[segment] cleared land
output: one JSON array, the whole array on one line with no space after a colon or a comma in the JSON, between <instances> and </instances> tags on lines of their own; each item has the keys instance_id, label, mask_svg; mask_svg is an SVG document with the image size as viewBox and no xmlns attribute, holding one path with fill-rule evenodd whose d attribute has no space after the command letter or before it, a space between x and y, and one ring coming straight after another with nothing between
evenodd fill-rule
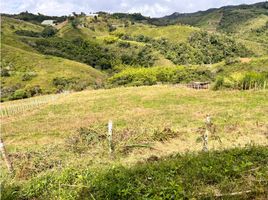
<instances>
[{"instance_id":1,"label":"cleared land","mask_svg":"<svg viewBox=\"0 0 268 200\"><path fill-rule=\"evenodd\" d=\"M61 162L63 166L69 165L76 166L94 166L105 165L111 162L109 158L105 136L107 123L110 118L114 123L114 138L116 159L111 161L130 164L147 158L153 155L165 155L176 152L197 151L202 149L200 138L206 114L210 114L216 127L216 137L210 140L209 145L211 149L220 149L243 146L250 144L268 145L267 133L268 93L264 91L227 91L215 92L207 90L201 91L170 86L153 86L151 87L139 87L119 88L107 90L88 91L64 95L53 102L20 115L2 118L2 133L9 151L13 154L22 154L26 152L37 152L41 155L49 150L49 155L40 158L39 163L50 163ZM98 136L97 142L72 144L72 140L81 133L80 128L89 128L94 130L85 133L93 137ZM17 170L18 176L24 176L22 169L35 160L35 155L24 164L25 160L15 156L14 159ZM129 153L124 150L126 145L147 144L153 148L131 148ZM38 167L27 170L26 178L39 172ZM13 102L22 105L32 99L27 99ZM78 148L82 145L81 149L77 152L72 149ZM50 164L41 169L51 168ZM3 107L8 103L2 103Z\"/></svg>"},{"instance_id":2,"label":"cleared land","mask_svg":"<svg viewBox=\"0 0 268 200\"><path fill-rule=\"evenodd\" d=\"M229 195L236 191L242 194L235 194L233 198L250 199L257 195L261 198L265 196L267 169L266 165L267 161L268 129L267 119L268 107L268 93L264 91L225 91L215 92L208 90L198 90L162 85L164 86L135 87L88 91L61 95L52 102L50 101L39 106L34 106L29 110L14 116L2 117L2 134L15 169L15 175L12 180L4 173L3 189L5 193L2 199L31 198L38 198L84 199L104 198L137 199L141 198L140 194L153 198L160 197L206 197L213 198L218 195ZM209 137L209 146L212 153L192 155L193 152L200 152L202 148L202 140L200 136L204 130L204 119L207 113L211 115L216 129L215 135ZM107 123L110 118L114 123L114 140L115 150L112 157L108 154L107 133ZM28 105L35 102L35 98L3 103L1 107ZM239 147L259 145L263 148L244 149ZM213 151L229 149L236 147L240 149L218 153ZM190 152L184 156L166 156ZM195 180L193 188L190 180ZM139 165L144 162L150 162L146 164ZM116 184L112 183L114 179Z\"/></svg>"}]
</instances>

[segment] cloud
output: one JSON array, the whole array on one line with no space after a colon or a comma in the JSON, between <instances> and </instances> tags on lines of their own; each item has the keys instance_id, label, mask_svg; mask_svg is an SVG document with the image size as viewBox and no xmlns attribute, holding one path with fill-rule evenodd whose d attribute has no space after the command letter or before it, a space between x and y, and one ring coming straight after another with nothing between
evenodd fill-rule
<instances>
[{"instance_id":1,"label":"cloud","mask_svg":"<svg viewBox=\"0 0 268 200\"><path fill-rule=\"evenodd\" d=\"M211 8L220 7L226 5L250 4L258 2L260 0L223 0L219 1L213 0L187 0L189 1L181 0L6 0L1 2L1 13L16 13L28 10L27 11L35 13L40 13L50 15L67 15L74 11L79 13L80 12L85 12L85 13L101 11L114 12L118 12L141 13L146 16L157 17L166 15L170 14L174 12L193 12L201 10L205 10Z\"/></svg>"}]
</instances>

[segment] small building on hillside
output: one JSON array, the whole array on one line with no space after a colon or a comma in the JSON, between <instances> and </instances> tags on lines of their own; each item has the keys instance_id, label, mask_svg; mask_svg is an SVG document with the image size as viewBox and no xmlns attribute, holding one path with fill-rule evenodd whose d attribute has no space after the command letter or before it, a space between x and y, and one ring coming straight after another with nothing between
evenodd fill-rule
<instances>
[{"instance_id":1,"label":"small building on hillside","mask_svg":"<svg viewBox=\"0 0 268 200\"><path fill-rule=\"evenodd\" d=\"M89 15L87 16L94 17L98 17L99 15L95 13L89 13Z\"/></svg>"},{"instance_id":2,"label":"small building on hillside","mask_svg":"<svg viewBox=\"0 0 268 200\"><path fill-rule=\"evenodd\" d=\"M40 24L50 26L54 26L57 24L53 21L55 20L45 20Z\"/></svg>"}]
</instances>

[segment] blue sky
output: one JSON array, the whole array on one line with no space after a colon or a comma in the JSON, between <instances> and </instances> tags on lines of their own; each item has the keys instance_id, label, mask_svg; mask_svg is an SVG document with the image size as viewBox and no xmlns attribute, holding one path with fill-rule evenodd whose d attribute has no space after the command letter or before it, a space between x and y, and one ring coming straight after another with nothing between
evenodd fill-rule
<instances>
[{"instance_id":1,"label":"blue sky","mask_svg":"<svg viewBox=\"0 0 268 200\"><path fill-rule=\"evenodd\" d=\"M67 15L74 11L79 13L81 11L86 13L99 11L116 12L126 12L130 13L137 12L141 13L146 16L157 17L163 16L171 14L175 12L193 12L201 10L205 10L211 8L220 7L226 5L250 4L252 3L261 2L254 0L186 0L120 0L4 0L6 1L1 0L1 13L16 13L28 10L27 11L35 13L40 13L50 15Z\"/></svg>"}]
</instances>

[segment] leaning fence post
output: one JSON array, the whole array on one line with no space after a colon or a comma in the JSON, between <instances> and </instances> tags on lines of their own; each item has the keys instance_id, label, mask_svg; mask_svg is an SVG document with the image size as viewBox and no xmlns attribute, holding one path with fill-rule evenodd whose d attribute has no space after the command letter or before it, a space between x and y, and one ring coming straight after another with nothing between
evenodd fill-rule
<instances>
[{"instance_id":1,"label":"leaning fence post","mask_svg":"<svg viewBox=\"0 0 268 200\"><path fill-rule=\"evenodd\" d=\"M202 137L203 141L203 151L207 151L209 150L208 143L208 138L211 128L212 125L211 118L208 114L205 121L205 123L206 129Z\"/></svg>"},{"instance_id":2,"label":"leaning fence post","mask_svg":"<svg viewBox=\"0 0 268 200\"><path fill-rule=\"evenodd\" d=\"M112 120L109 120L108 125L108 139L109 149L109 153L112 154L113 152L113 143L112 132L113 124Z\"/></svg>"},{"instance_id":3,"label":"leaning fence post","mask_svg":"<svg viewBox=\"0 0 268 200\"><path fill-rule=\"evenodd\" d=\"M0 149L4 160L6 164L7 168L10 173L13 173L13 167L11 162L6 152L5 146L4 145L3 140L4 139L0 138Z\"/></svg>"}]
</instances>

